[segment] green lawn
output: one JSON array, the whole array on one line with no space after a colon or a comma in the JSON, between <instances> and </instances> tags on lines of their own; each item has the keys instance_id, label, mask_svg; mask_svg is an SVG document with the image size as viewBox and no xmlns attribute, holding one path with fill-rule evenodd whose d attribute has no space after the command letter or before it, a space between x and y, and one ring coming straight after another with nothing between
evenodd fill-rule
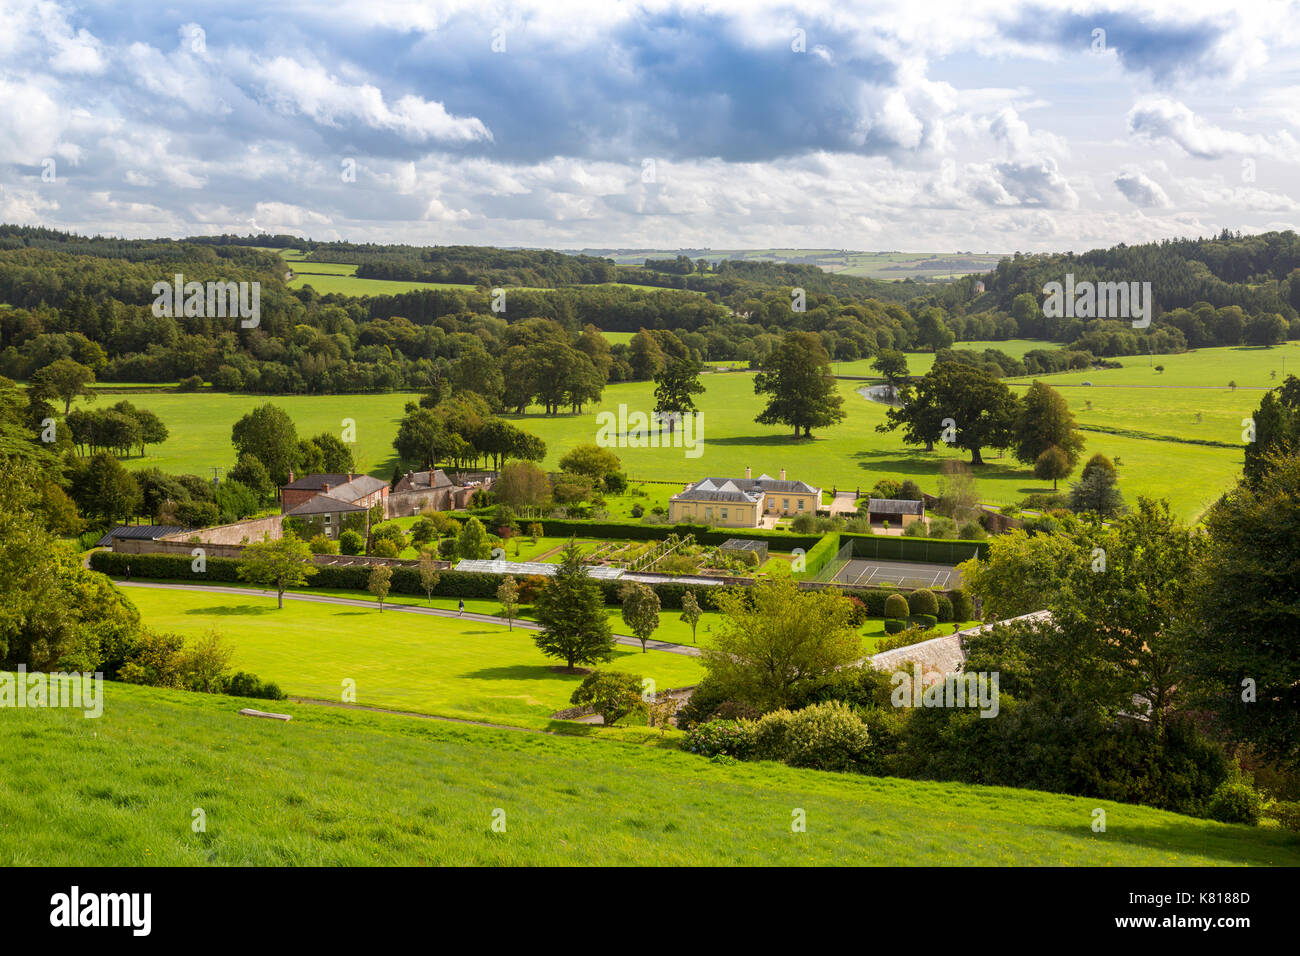
<instances>
[{"instance_id":1,"label":"green lawn","mask_svg":"<svg viewBox=\"0 0 1300 956\"><path fill-rule=\"evenodd\" d=\"M582 676L556 672L556 662L543 656L533 644L532 632L476 622L357 607L287 601L282 611L273 597L130 588L126 592L148 626L159 630L197 636L218 630L236 650L233 666L277 682L288 694L339 701L345 679L354 680L358 704L475 720L543 728L551 726L550 714L570 706L569 698ZM698 660L681 655L619 646L609 667L653 679L661 689L695 685L703 673ZM454 606L454 600L443 600L441 606Z\"/></svg>"},{"instance_id":2,"label":"green lawn","mask_svg":"<svg viewBox=\"0 0 1300 956\"><path fill-rule=\"evenodd\" d=\"M76 710L16 709L0 720L5 772L0 778L0 865L864 865L1297 865L1298 841L1278 831L1219 824L1140 807L1019 790L850 776L764 764L719 765L664 747L496 730L286 702L272 705L294 718L286 723L238 716L245 704L266 709L266 702L108 684L103 717L88 721ZM1107 832L1092 833L1093 809L1107 812ZM793 811L806 812L806 833L791 832ZM205 829L194 832L195 810L204 814ZM494 813L506 830L493 832Z\"/></svg>"}]
</instances>

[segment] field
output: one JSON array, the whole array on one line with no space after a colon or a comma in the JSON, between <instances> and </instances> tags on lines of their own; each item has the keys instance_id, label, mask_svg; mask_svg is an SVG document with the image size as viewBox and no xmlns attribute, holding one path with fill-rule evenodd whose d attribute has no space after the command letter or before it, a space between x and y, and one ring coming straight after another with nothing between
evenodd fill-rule
<instances>
[{"instance_id":1,"label":"field","mask_svg":"<svg viewBox=\"0 0 1300 956\"><path fill-rule=\"evenodd\" d=\"M294 718L287 723L238 716L238 707L265 703L108 683L103 717L88 721L76 710L16 709L0 722L0 749L7 765L0 784L0 864L9 865L714 865L1296 865L1300 860L1295 841L1277 831L1225 825L1106 801L1007 789L848 776L767 764L718 765L679 751L644 745L496 730L286 702L274 706ZM1092 811L1106 809L1107 832L1091 832ZM792 811L806 811L807 833L791 833ZM202 810L206 829L194 833L195 810ZM505 832L493 832L494 814L505 822Z\"/></svg>"},{"instance_id":2,"label":"field","mask_svg":"<svg viewBox=\"0 0 1300 956\"><path fill-rule=\"evenodd\" d=\"M583 677L556 671L556 662L543 656L532 643L532 632L477 622L372 608L287 601L279 610L274 597L129 587L125 590L149 627L194 636L217 629L237 651L232 666L278 682L289 695L340 701L344 679L354 680L358 704L450 717L538 728L552 727L551 713L572 706L568 699ZM695 685L703 674L698 659L619 645L609 667L653 679L660 689Z\"/></svg>"},{"instance_id":3,"label":"field","mask_svg":"<svg viewBox=\"0 0 1300 956\"><path fill-rule=\"evenodd\" d=\"M1271 349L1225 348L1157 358L1167 371L1158 374L1141 357L1126 357L1124 368L1043 376L1043 380L1062 390L1087 438L1086 455L1099 451L1120 461L1121 488L1131 503L1139 493L1168 498L1179 516L1191 520L1229 486L1240 472L1242 420L1254 412L1264 388L1282 380L1284 357L1291 371L1300 370L1300 344ZM644 507L662 504L683 485L706 475L780 474L830 488L867 490L882 478L913 478L929 493L938 491L938 462L969 457L944 447L931 453L904 446L896 434L874 431L884 419L884 406L865 400L856 391L862 382L839 380L847 418L840 425L819 431L813 441L793 440L782 427L757 425L753 420L761 406L747 371L705 375L706 392L696 400L703 415L703 442L689 458L685 448L616 448L634 482L665 482L642 485ZM325 430L340 433L344 418L355 419L359 469L389 479L396 461L391 442L408 395L278 396L166 392L136 399L162 417L173 437L125 464L208 475L211 468L234 464L228 436L236 419L255 406L269 400L287 409L304 437ZM601 402L580 415L543 416L535 410L514 422L548 442L548 469L573 447L596 440L600 412L652 410L653 384L641 382L608 385ZM990 504L1009 504L1051 486L1033 478L1030 469L1009 458L985 456L988 464L977 473L979 493ZM973 347L996 346L1014 354L1041 343L1021 341L969 344ZM627 496L611 501L611 512L624 516L637 499ZM920 371L933 356L919 353L908 356L914 371ZM1006 380L1015 389L1027 387L1030 379Z\"/></svg>"},{"instance_id":4,"label":"field","mask_svg":"<svg viewBox=\"0 0 1300 956\"><path fill-rule=\"evenodd\" d=\"M274 396L204 391L125 396L127 400L158 413L170 431L166 443L147 447L145 456L122 460L127 468L155 466L169 472L192 473L210 477L213 466L224 470L236 464L230 440L231 430L237 420L252 409L270 401L289 413L301 438L327 431L341 436L346 418L354 420L356 441L352 448L359 471L391 478L397 457L391 445L406 403L419 397L415 394L399 393L357 395ZM119 395L106 395L90 408L119 400Z\"/></svg>"},{"instance_id":5,"label":"field","mask_svg":"<svg viewBox=\"0 0 1300 956\"><path fill-rule=\"evenodd\" d=\"M998 341L971 341L954 343L952 349L982 352L987 349L997 349L1016 358L1022 358L1027 351L1046 348L1056 348L1055 344L1031 339L1011 339ZM879 378L879 374L871 368L872 358L851 361L831 363L835 375L859 376ZM923 375L932 368L935 356L933 352L907 352L908 372L913 375Z\"/></svg>"},{"instance_id":6,"label":"field","mask_svg":"<svg viewBox=\"0 0 1300 956\"><path fill-rule=\"evenodd\" d=\"M994 268L1003 254L961 252L947 253L879 252L826 249L756 249L734 250L703 249L653 250L641 249L631 250L584 249L574 251L611 258L620 265L642 266L647 258L670 260L683 253L693 260L704 258L714 261L721 259L758 260L815 265L829 272L886 280L911 278L918 280L957 277L973 273L985 273Z\"/></svg>"}]
</instances>

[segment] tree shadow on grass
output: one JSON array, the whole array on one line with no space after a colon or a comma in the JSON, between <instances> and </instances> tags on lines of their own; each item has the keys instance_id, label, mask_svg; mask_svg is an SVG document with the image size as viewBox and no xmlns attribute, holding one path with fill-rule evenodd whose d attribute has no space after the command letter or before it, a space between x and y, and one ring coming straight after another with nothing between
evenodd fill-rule
<instances>
[{"instance_id":1,"label":"tree shadow on grass","mask_svg":"<svg viewBox=\"0 0 1300 956\"><path fill-rule=\"evenodd\" d=\"M1044 827L1072 838L1095 839L1100 843L1118 843L1176 854L1197 854L1232 864L1287 865L1300 865L1300 838L1282 831L1269 831L1243 826L1223 825L1213 828L1173 822L1159 826L1112 826L1103 834L1092 834L1089 821L1078 827L1052 826Z\"/></svg>"},{"instance_id":2,"label":"tree shadow on grass","mask_svg":"<svg viewBox=\"0 0 1300 956\"><path fill-rule=\"evenodd\" d=\"M785 447L813 443L823 440L820 436L815 435L811 438L806 438L802 436L796 437L790 433L783 433L774 435L770 434L759 436L734 436L718 438L706 436L703 440L704 445L731 446L751 445L762 446L780 446Z\"/></svg>"},{"instance_id":3,"label":"tree shadow on grass","mask_svg":"<svg viewBox=\"0 0 1300 956\"><path fill-rule=\"evenodd\" d=\"M234 616L260 615L275 613L279 608L260 605L224 605L202 608L189 608L183 613L191 615Z\"/></svg>"},{"instance_id":4,"label":"tree shadow on grass","mask_svg":"<svg viewBox=\"0 0 1300 956\"><path fill-rule=\"evenodd\" d=\"M505 666L484 668L459 675L464 678L498 680L536 680L562 678L571 678L577 683L584 675L580 673L569 674L553 669L553 665L511 665Z\"/></svg>"}]
</instances>

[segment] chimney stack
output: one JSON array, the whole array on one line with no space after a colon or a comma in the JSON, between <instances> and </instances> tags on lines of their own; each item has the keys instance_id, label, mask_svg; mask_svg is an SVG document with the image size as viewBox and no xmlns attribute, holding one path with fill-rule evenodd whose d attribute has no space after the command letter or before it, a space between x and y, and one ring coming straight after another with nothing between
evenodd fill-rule
<instances>
[{"instance_id":1,"label":"chimney stack","mask_svg":"<svg viewBox=\"0 0 1300 956\"><path fill-rule=\"evenodd\" d=\"M288 472L288 483L292 483L295 479L294 473L291 468Z\"/></svg>"},{"instance_id":2,"label":"chimney stack","mask_svg":"<svg viewBox=\"0 0 1300 956\"><path fill-rule=\"evenodd\" d=\"M322 494L328 494L331 486L327 481L322 484Z\"/></svg>"},{"instance_id":3,"label":"chimney stack","mask_svg":"<svg viewBox=\"0 0 1300 956\"><path fill-rule=\"evenodd\" d=\"M786 471L784 467L780 471L780 480L785 482L786 478Z\"/></svg>"},{"instance_id":4,"label":"chimney stack","mask_svg":"<svg viewBox=\"0 0 1300 956\"><path fill-rule=\"evenodd\" d=\"M745 472L745 476L746 480L751 479L751 468L748 466L746 466Z\"/></svg>"}]
</instances>

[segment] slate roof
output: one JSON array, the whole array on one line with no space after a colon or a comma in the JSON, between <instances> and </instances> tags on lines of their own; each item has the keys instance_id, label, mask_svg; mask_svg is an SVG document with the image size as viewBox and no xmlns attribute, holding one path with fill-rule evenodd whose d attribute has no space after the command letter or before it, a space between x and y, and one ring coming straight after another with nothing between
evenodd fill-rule
<instances>
[{"instance_id":1,"label":"slate roof","mask_svg":"<svg viewBox=\"0 0 1300 956\"><path fill-rule=\"evenodd\" d=\"M288 515L296 516L331 513L346 513L363 512L369 509L362 506L354 504L350 501L334 497L333 491L329 495L321 494L315 496L287 512Z\"/></svg>"},{"instance_id":2,"label":"slate roof","mask_svg":"<svg viewBox=\"0 0 1300 956\"><path fill-rule=\"evenodd\" d=\"M428 471L415 472L408 476L403 476L397 487L402 491L411 490L422 490L454 487L454 483L448 477L443 470L439 469L432 472Z\"/></svg>"},{"instance_id":3,"label":"slate roof","mask_svg":"<svg viewBox=\"0 0 1300 956\"><path fill-rule=\"evenodd\" d=\"M764 474L755 479L710 477L697 482L672 498L676 500L707 501L726 501L740 503L754 503L763 494L819 494L819 490L802 481L778 480Z\"/></svg>"},{"instance_id":4,"label":"slate roof","mask_svg":"<svg viewBox=\"0 0 1300 956\"><path fill-rule=\"evenodd\" d=\"M284 490L297 490L322 491L327 483L330 487L329 494L333 496L346 497L351 500L363 497L385 486L387 482L369 475L327 474L322 473L306 475L284 486Z\"/></svg>"},{"instance_id":5,"label":"slate roof","mask_svg":"<svg viewBox=\"0 0 1300 956\"><path fill-rule=\"evenodd\" d=\"M108 532L96 543L96 547L110 546L113 538L147 540L155 540L168 535L184 533L193 529L185 526L143 525L129 525L125 526L117 526Z\"/></svg>"}]
</instances>

